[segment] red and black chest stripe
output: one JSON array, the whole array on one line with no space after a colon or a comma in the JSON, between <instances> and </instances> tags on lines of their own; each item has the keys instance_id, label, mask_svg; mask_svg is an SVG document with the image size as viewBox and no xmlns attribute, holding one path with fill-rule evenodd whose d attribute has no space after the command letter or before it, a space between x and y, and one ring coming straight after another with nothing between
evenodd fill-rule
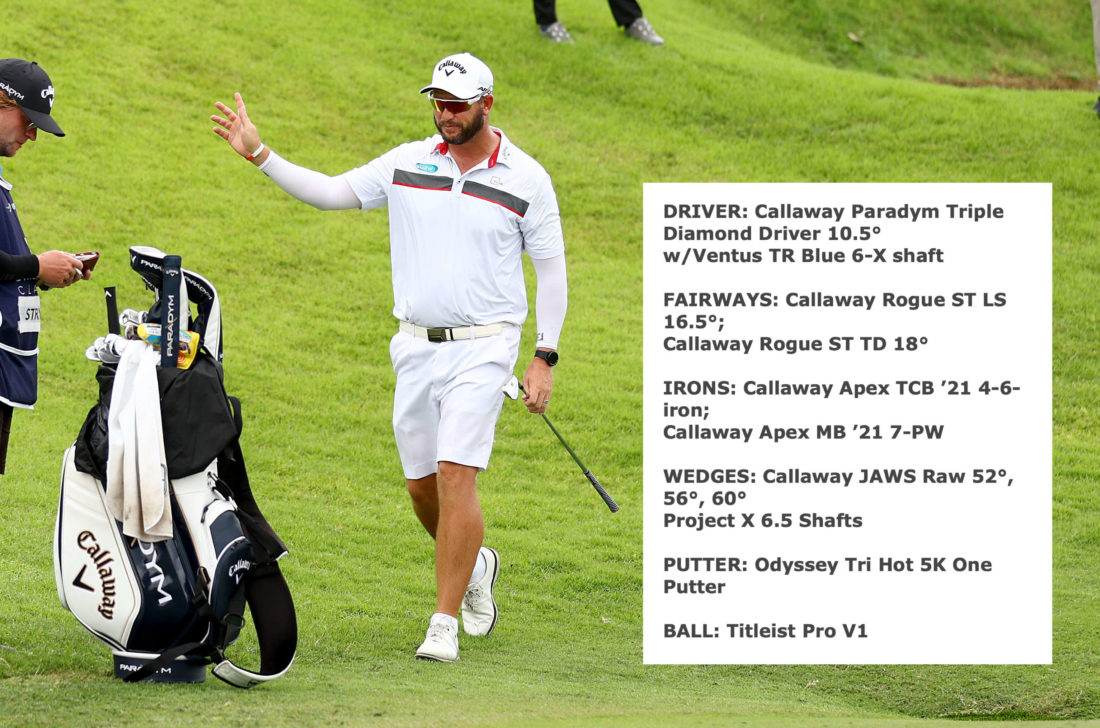
<instances>
[{"instance_id":1,"label":"red and black chest stripe","mask_svg":"<svg viewBox=\"0 0 1100 728\"><path fill-rule=\"evenodd\" d=\"M462 187L461 193L478 199L499 205L521 217L526 215L530 202L501 189L473 181L466 181ZM393 179L394 185L432 191L451 191L454 186L453 178L437 175L423 174L399 169L395 169Z\"/></svg>"},{"instance_id":2,"label":"red and black chest stripe","mask_svg":"<svg viewBox=\"0 0 1100 728\"><path fill-rule=\"evenodd\" d=\"M454 182L453 178L436 175L423 174L399 169L394 169L393 184L412 188L439 191L450 191L453 187Z\"/></svg>"},{"instance_id":3,"label":"red and black chest stripe","mask_svg":"<svg viewBox=\"0 0 1100 728\"><path fill-rule=\"evenodd\" d=\"M463 186L462 193L480 199L500 205L521 217L524 217L529 206L529 202L500 189L472 181L467 181Z\"/></svg>"}]
</instances>

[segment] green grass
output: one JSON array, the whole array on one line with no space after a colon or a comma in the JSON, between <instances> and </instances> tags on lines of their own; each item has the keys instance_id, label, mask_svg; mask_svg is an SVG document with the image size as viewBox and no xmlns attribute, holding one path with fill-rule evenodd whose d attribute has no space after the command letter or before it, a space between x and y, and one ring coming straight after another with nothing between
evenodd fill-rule
<instances>
[{"instance_id":1,"label":"green grass","mask_svg":"<svg viewBox=\"0 0 1100 728\"><path fill-rule=\"evenodd\" d=\"M1089 92L958 88L924 82L933 77L1039 85L1046 78L1095 82L1088 14L1082 3L959 0L816 2L647 0L643 7L668 44L658 50L625 40L600 2L561 0L558 12L578 43L560 48L539 39L527 3L461 3L456 0L139 3L132 0L46 0L6 18L4 55L37 59L53 76L64 139L44 138L2 163L33 249L102 250L94 282L45 295L39 409L16 414L7 474L0 489L0 725L380 725L589 725L942 726L954 719L1082 722L1100 717L1097 403L1100 399L1096 174L1091 152L1100 129ZM642 182L1052 181L1054 189L1054 663L1040 666L646 666L641 663L641 206ZM392 378L386 344L392 331L386 213L320 213L283 195L209 131L213 102L241 90L265 141L294 162L336 174L402 142L432 133L428 107L416 93L436 59L461 48L483 57L497 73L495 122L550 170L558 190L570 262L570 305L552 418L624 508L611 517L539 420L506 407L492 466L479 481L489 536L504 558L501 625L490 640L463 640L463 660L449 667L412 661L433 598L431 547L407 504L389 424ZM257 499L293 551L283 563L299 609L301 639L297 663L285 679L250 692L235 691L212 678L202 686L122 685L109 676L109 652L79 627L56 600L50 552L60 458L93 401L94 369L82 352L105 329L100 285L118 285L122 305L145 309L151 301L127 266L126 249L148 243L174 253L216 283L225 308L226 386L245 403L244 449ZM245 639L235 653L255 665L255 647Z\"/></svg>"},{"instance_id":2,"label":"green grass","mask_svg":"<svg viewBox=\"0 0 1100 728\"><path fill-rule=\"evenodd\" d=\"M1086 89L1095 84L1089 10L1083 3L1009 0L991 4L980 0L950 0L904 3L876 0L837 3L818 0L742 0L714 13L751 37L771 47L814 62L890 76L928 79L939 78L971 83L994 81L1026 86L1075 85Z\"/></svg>"}]
</instances>

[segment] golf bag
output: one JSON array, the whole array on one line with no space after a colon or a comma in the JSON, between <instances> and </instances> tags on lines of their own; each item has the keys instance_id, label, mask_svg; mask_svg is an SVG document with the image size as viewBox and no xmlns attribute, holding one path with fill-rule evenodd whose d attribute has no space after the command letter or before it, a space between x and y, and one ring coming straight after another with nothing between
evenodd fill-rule
<instances>
[{"instance_id":1,"label":"golf bag","mask_svg":"<svg viewBox=\"0 0 1100 728\"><path fill-rule=\"evenodd\" d=\"M213 674L236 687L246 688L282 676L293 661L298 638L294 602L276 561L288 551L261 513L251 492L239 442L242 426L239 401L226 395L222 381L220 307L214 287L200 275L172 267L173 258L151 247L131 247L131 264L158 296L147 318L154 321L169 301L164 291L170 291L177 321L168 316L160 320L193 329L204 345L186 368L155 365L156 392L141 393L157 399L163 446L163 520L170 520L170 534L144 540L132 535L130 503L121 521L109 484L120 466L109 464L109 455L121 458L110 437L111 413L115 385L127 386L119 363L104 356L98 369L99 399L89 412L77 438L64 454L54 545L55 576L60 600L86 629L113 648L116 677L129 681L202 682L207 664L214 663ZM242 669L225 658L224 651L242 632L246 603L252 615L262 658L259 672ZM123 340L119 346L138 346L143 356L151 345L141 340ZM177 273L183 278L178 291L165 280ZM198 314L192 318L188 296L197 304ZM134 440L149 440L140 428ZM123 478L135 476L133 468L122 471ZM136 407L149 405L138 396ZM163 346L173 337L165 332Z\"/></svg>"}]
</instances>

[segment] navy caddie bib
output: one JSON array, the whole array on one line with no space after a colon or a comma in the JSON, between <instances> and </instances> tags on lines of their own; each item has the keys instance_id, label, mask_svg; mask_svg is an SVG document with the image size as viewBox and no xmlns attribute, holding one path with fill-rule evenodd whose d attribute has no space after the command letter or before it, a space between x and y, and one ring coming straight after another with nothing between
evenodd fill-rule
<instances>
[{"instance_id":1,"label":"navy caddie bib","mask_svg":"<svg viewBox=\"0 0 1100 728\"><path fill-rule=\"evenodd\" d=\"M37 371L38 335L41 328L39 295L34 278L0 282L0 402L18 407L31 408L37 398ZM0 250L12 255L28 255L30 251L16 213L16 209L10 191L12 186L0 177Z\"/></svg>"}]
</instances>

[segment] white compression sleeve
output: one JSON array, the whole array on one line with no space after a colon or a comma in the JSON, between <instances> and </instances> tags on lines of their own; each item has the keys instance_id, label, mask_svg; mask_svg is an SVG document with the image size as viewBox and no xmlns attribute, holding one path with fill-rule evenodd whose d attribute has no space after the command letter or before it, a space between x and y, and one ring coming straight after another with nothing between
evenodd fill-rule
<instances>
[{"instance_id":1,"label":"white compression sleeve","mask_svg":"<svg viewBox=\"0 0 1100 728\"><path fill-rule=\"evenodd\" d=\"M286 192L295 198L322 210L357 209L361 207L360 199L343 178L326 175L289 162L270 149L268 158L258 167Z\"/></svg>"},{"instance_id":2,"label":"white compression sleeve","mask_svg":"<svg viewBox=\"0 0 1100 728\"><path fill-rule=\"evenodd\" d=\"M543 259L531 259L537 276L536 301L535 305L537 333L536 347L557 349L567 310L568 291L565 256L560 255Z\"/></svg>"}]
</instances>

